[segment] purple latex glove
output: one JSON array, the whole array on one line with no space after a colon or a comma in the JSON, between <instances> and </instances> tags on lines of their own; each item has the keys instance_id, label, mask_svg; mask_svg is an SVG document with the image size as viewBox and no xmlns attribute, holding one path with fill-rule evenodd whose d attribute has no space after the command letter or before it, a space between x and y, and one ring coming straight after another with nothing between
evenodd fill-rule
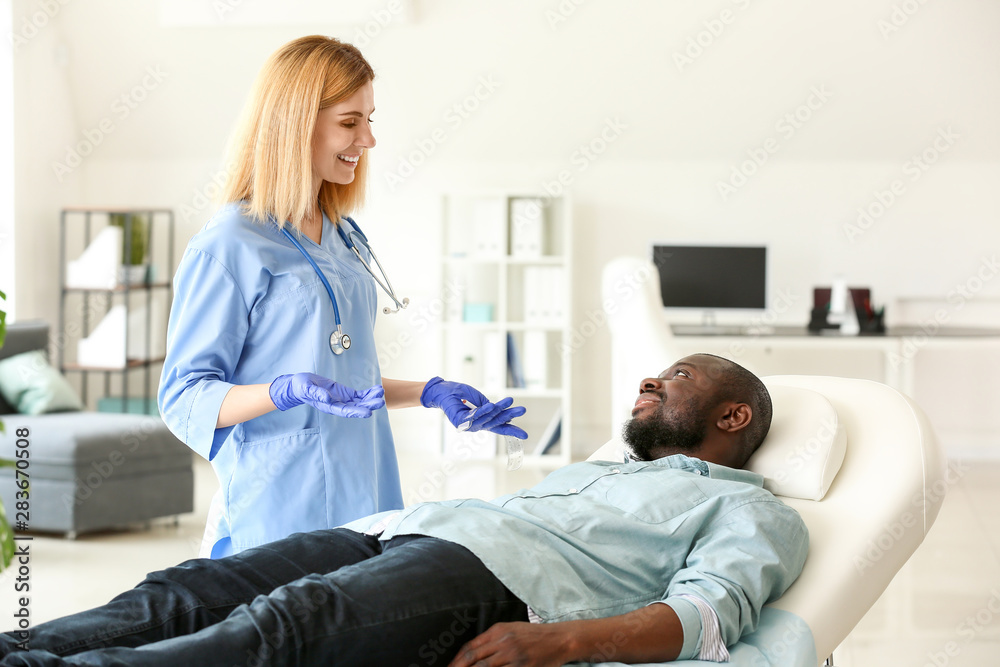
<instances>
[{"instance_id":1,"label":"purple latex glove","mask_svg":"<svg viewBox=\"0 0 1000 667\"><path fill-rule=\"evenodd\" d=\"M525 408L520 406L512 407L513 399L508 397L492 404L481 392L470 386L462 383L446 381L439 377L434 377L426 383L421 396L421 404L425 407L442 409L453 426L457 427L472 418L467 428L462 429L472 432L482 430L523 439L527 439L527 433L522 429L508 422L525 413Z\"/></svg>"},{"instance_id":2,"label":"purple latex glove","mask_svg":"<svg viewBox=\"0 0 1000 667\"><path fill-rule=\"evenodd\" d=\"M379 384L360 392L329 379L312 373L303 372L279 376L269 386L269 394L276 407L283 411L302 404L307 404L326 413L351 418L366 418L371 416L373 410L384 407L384 388Z\"/></svg>"}]
</instances>

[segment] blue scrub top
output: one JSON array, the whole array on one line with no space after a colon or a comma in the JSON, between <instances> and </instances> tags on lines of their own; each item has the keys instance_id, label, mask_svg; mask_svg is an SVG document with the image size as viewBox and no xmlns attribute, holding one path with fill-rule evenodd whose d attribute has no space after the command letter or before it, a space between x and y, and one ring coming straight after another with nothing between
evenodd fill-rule
<instances>
[{"instance_id":1,"label":"blue scrub top","mask_svg":"<svg viewBox=\"0 0 1000 667\"><path fill-rule=\"evenodd\" d=\"M213 536L211 557L220 557L304 531L335 527L371 513L403 507L397 461L386 409L379 409L368 419L339 418L304 404L283 412L277 410L229 428L215 429L222 400L233 385L271 383L278 375L308 371L361 390L382 382L373 332L377 302L375 281L339 236L334 225L324 215L321 245L302 234L299 240L325 274L336 295L344 332L351 336L351 349L336 357L328 344L335 322L332 303L318 275L276 225L256 223L242 213L239 204L226 204L190 241L174 279L174 298L167 331L167 352L158 393L159 410L172 433L212 463L221 485L205 533Z\"/></svg>"}]
</instances>

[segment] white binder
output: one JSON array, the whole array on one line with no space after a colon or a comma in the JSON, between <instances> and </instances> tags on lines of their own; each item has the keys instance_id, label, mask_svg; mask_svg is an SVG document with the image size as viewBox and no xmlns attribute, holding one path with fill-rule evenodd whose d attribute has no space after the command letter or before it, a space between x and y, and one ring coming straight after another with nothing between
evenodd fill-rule
<instances>
[{"instance_id":1,"label":"white binder","mask_svg":"<svg viewBox=\"0 0 1000 667\"><path fill-rule=\"evenodd\" d=\"M510 255L518 257L541 257L544 253L544 203L541 199L531 198L512 199L510 205L511 209L510 232L511 236Z\"/></svg>"}]
</instances>

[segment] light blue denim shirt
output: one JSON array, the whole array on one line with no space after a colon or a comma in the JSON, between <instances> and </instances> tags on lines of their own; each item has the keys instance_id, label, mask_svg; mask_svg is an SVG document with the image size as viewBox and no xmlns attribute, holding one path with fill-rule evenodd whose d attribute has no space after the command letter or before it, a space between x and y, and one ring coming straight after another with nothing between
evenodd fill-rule
<instances>
[{"instance_id":1,"label":"light blue denim shirt","mask_svg":"<svg viewBox=\"0 0 1000 667\"><path fill-rule=\"evenodd\" d=\"M706 601L718 615L723 642L729 646L757 627L761 606L779 597L800 574L808 549L808 531L798 514L762 488L762 476L748 471L731 469L678 454L650 462L583 462L560 468L535 487L489 501L459 500L419 504L397 513L387 524L380 539L406 534L428 535L464 545L545 622L604 617L623 614L657 601L671 605L683 624L684 640L679 659L696 658L702 645L702 620L694 604L677 596L688 594ZM385 513L346 526L362 532L390 515Z\"/></svg>"}]
</instances>

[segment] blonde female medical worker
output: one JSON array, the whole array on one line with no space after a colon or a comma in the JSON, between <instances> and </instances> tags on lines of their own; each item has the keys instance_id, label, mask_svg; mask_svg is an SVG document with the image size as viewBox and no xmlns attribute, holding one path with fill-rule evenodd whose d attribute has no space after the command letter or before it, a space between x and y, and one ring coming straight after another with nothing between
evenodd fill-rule
<instances>
[{"instance_id":1,"label":"blonde female medical worker","mask_svg":"<svg viewBox=\"0 0 1000 667\"><path fill-rule=\"evenodd\" d=\"M527 433L508 422L525 412L508 398L493 404L471 386L435 378L425 383L381 378L375 342L376 286L374 278L337 232L337 225L353 225L344 217L362 203L368 151L376 145L371 126L374 104L371 67L356 48L333 39L313 35L290 42L273 54L261 71L230 148L231 173L222 207L189 243L174 279L175 294L167 334L167 353L158 394L161 415L174 434L213 464L221 485L211 508L202 554L217 558L300 532L333 527L382 510L402 508L399 472L385 407L441 407L455 426L469 419L473 408L479 406L467 430L488 430L525 439ZM335 329L334 298L350 347L334 354L330 333Z\"/></svg>"}]
</instances>

